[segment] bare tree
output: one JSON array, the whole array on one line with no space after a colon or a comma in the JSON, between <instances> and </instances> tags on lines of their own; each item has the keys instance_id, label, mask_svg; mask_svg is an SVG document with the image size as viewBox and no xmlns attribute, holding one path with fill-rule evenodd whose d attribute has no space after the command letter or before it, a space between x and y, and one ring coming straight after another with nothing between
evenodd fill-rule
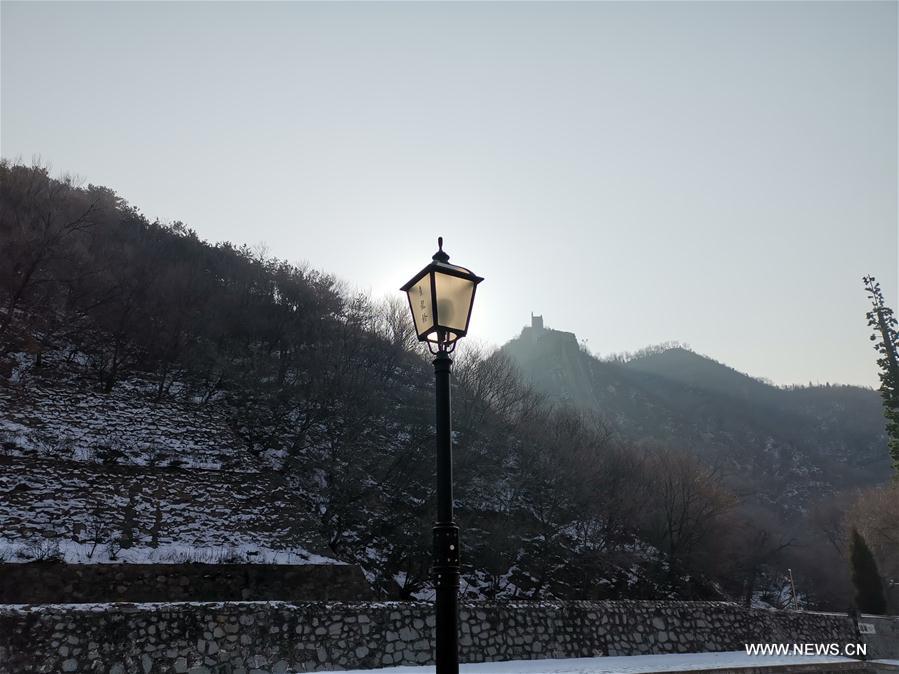
<instances>
[{"instance_id":1,"label":"bare tree","mask_svg":"<svg viewBox=\"0 0 899 674\"><path fill-rule=\"evenodd\" d=\"M666 448L653 451L648 457L648 466L652 489L652 496L647 512L647 533L661 548L666 554L672 579L683 568L688 566L694 556L714 535L719 518L735 505L735 499L721 486L717 471L686 452Z\"/></svg>"},{"instance_id":2,"label":"bare tree","mask_svg":"<svg viewBox=\"0 0 899 674\"><path fill-rule=\"evenodd\" d=\"M869 489L861 493L858 500L847 515L847 528L856 528L867 542L885 577L899 583L899 482L895 481L888 485ZM892 598L893 603L899 600L894 590Z\"/></svg>"}]
</instances>

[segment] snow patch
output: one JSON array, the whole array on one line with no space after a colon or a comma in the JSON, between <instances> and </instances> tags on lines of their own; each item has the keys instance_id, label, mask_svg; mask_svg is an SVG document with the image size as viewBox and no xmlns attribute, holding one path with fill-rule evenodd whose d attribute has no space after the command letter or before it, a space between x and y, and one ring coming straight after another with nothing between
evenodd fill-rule
<instances>
[{"instance_id":1,"label":"snow patch","mask_svg":"<svg viewBox=\"0 0 899 674\"><path fill-rule=\"evenodd\" d=\"M766 666L828 664L854 662L850 658L806 656L750 656L741 651L730 652L628 656L508 661L502 662L470 663L460 665L460 674L648 674L669 672L704 671L732 668L754 668ZM434 674L435 666L401 666L368 670L356 670L342 671L341 674L360 674L374 672L381 674Z\"/></svg>"}]
</instances>

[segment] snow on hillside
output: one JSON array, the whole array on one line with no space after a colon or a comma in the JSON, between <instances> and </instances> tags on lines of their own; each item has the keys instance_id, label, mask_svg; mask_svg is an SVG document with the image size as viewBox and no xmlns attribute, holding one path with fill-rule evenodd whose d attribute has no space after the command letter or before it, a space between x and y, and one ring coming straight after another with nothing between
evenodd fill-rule
<instances>
[{"instance_id":1,"label":"snow on hillside","mask_svg":"<svg viewBox=\"0 0 899 674\"><path fill-rule=\"evenodd\" d=\"M156 563L165 564L184 563L223 564L234 563L305 565L312 564L344 565L341 561L313 553L301 547L286 549L274 549L246 543L216 547L198 547L186 545L168 544L155 547L139 546L126 549L62 539L41 539L34 541L23 542L0 537L0 563L23 563L50 559L72 564L107 564L126 563L137 564Z\"/></svg>"},{"instance_id":2,"label":"snow on hillside","mask_svg":"<svg viewBox=\"0 0 899 674\"><path fill-rule=\"evenodd\" d=\"M0 559L13 562L52 558L75 562L127 561L131 562L234 561L292 563L317 563L324 558L313 552L327 549L313 527L308 502L286 485L281 475L267 472L254 473L131 466L104 466L85 462L0 456Z\"/></svg>"},{"instance_id":3,"label":"snow on hillside","mask_svg":"<svg viewBox=\"0 0 899 674\"><path fill-rule=\"evenodd\" d=\"M209 469L253 470L254 466L239 440L229 428L224 414L214 406L192 405L167 399L161 402L154 401L146 383L136 380L124 383L106 394L91 390L75 379L55 378L51 383L32 376L27 383L0 387L0 445L6 455L48 457L81 461L146 465L176 465Z\"/></svg>"}]
</instances>

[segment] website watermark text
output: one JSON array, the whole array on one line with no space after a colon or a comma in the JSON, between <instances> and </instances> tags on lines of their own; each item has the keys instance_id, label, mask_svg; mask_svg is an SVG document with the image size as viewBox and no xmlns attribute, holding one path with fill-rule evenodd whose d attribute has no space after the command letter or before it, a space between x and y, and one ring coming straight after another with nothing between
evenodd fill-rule
<instances>
[{"instance_id":1,"label":"website watermark text","mask_svg":"<svg viewBox=\"0 0 899 674\"><path fill-rule=\"evenodd\" d=\"M771 656L832 656L855 657L866 656L866 644L854 643L842 644L834 642L830 643L767 643L745 644L746 655Z\"/></svg>"}]
</instances>

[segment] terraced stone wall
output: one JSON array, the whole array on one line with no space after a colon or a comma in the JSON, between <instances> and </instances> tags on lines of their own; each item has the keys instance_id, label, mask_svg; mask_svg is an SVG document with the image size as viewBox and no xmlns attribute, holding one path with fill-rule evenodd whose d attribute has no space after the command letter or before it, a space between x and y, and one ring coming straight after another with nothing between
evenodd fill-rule
<instances>
[{"instance_id":1,"label":"terraced stone wall","mask_svg":"<svg viewBox=\"0 0 899 674\"><path fill-rule=\"evenodd\" d=\"M27 671L161 674L171 672L259 674L433 663L433 607L430 603L404 602L335 603L234 602L216 603L0 606L0 674ZM754 610L724 603L623 601L615 602L474 602L461 605L460 657L468 662L516 659L741 650L745 643L855 643L855 627L846 616Z\"/></svg>"}]
</instances>

